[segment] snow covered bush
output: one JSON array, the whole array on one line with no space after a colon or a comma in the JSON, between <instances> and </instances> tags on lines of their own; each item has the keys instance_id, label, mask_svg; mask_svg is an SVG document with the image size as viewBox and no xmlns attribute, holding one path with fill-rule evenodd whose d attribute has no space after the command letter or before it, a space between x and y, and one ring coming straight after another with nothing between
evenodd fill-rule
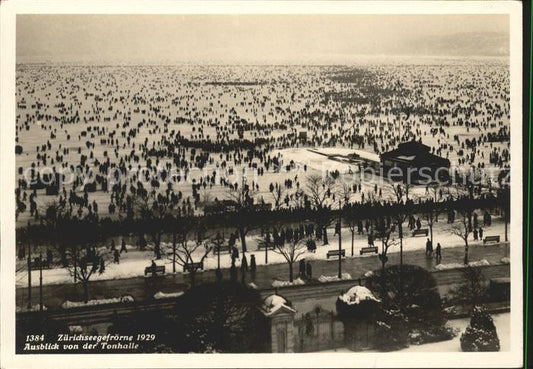
<instances>
[{"instance_id":1,"label":"snow covered bush","mask_svg":"<svg viewBox=\"0 0 533 369\"><path fill-rule=\"evenodd\" d=\"M306 283L301 278L297 278L292 282L288 281L284 281L276 280L273 282L272 283L272 287L284 287L296 285L303 285Z\"/></svg>"},{"instance_id":2,"label":"snow covered bush","mask_svg":"<svg viewBox=\"0 0 533 369\"><path fill-rule=\"evenodd\" d=\"M458 333L452 327L446 326L430 326L423 329L412 329L409 333L409 343L411 344L418 345L435 342L439 342L453 339Z\"/></svg>"},{"instance_id":3,"label":"snow covered bush","mask_svg":"<svg viewBox=\"0 0 533 369\"><path fill-rule=\"evenodd\" d=\"M500 344L494 323L492 318L485 308L479 306L475 306L472 311L472 314L470 324L460 338L461 347L462 351L472 352L485 351L500 351Z\"/></svg>"},{"instance_id":4,"label":"snow covered bush","mask_svg":"<svg viewBox=\"0 0 533 369\"><path fill-rule=\"evenodd\" d=\"M469 267L474 267L487 266L491 264L485 259L481 259L483 260L475 261L471 262L466 265L463 263L437 264L435 267L436 270L444 270L457 269Z\"/></svg>"},{"instance_id":5,"label":"snow covered bush","mask_svg":"<svg viewBox=\"0 0 533 369\"><path fill-rule=\"evenodd\" d=\"M399 349L408 342L415 344L419 344L447 340L454 337L453 332L445 326L447 319L434 277L430 272L420 267L412 265L405 265L401 268L397 265L391 265L385 269L385 296L380 296L383 292L383 286L382 269L377 270L366 279L366 286L383 300L386 307L389 312L384 314L381 320L386 325L378 325L377 337L391 335L395 338L390 342L382 342L378 339L379 349L385 351ZM387 326L393 327L391 331L387 330Z\"/></svg>"},{"instance_id":6,"label":"snow covered bush","mask_svg":"<svg viewBox=\"0 0 533 369\"><path fill-rule=\"evenodd\" d=\"M479 303L485 302L487 295L487 290L483 270L479 268L468 267L461 269L462 279L460 284L449 290L450 302L457 304L470 304L475 305Z\"/></svg>"},{"instance_id":7,"label":"snow covered bush","mask_svg":"<svg viewBox=\"0 0 533 369\"><path fill-rule=\"evenodd\" d=\"M383 310L380 319L377 321L375 339L375 349L386 352L398 350L409 346L408 337L409 331L407 327L407 321L405 316L398 310Z\"/></svg>"},{"instance_id":8,"label":"snow covered bush","mask_svg":"<svg viewBox=\"0 0 533 369\"><path fill-rule=\"evenodd\" d=\"M181 291L180 292L164 293L165 292L157 291L159 292L155 293L153 297L157 300L162 299L168 299L175 298L179 297L185 293Z\"/></svg>"},{"instance_id":9,"label":"snow covered bush","mask_svg":"<svg viewBox=\"0 0 533 369\"><path fill-rule=\"evenodd\" d=\"M341 276L340 280L337 275L331 276L327 276L321 275L318 279L318 281L322 283L333 282L343 280L348 280L352 279L351 275L348 273L342 273Z\"/></svg>"},{"instance_id":10,"label":"snow covered bush","mask_svg":"<svg viewBox=\"0 0 533 369\"><path fill-rule=\"evenodd\" d=\"M437 289L436 281L431 273L425 269L414 265L404 265L401 269L399 265L391 265L385 269L385 284L386 296L380 296L383 292L382 287L382 269L376 270L370 277L366 279L366 286L383 300L387 300L387 308L400 310L408 318L410 322L420 322L426 324L436 324L440 325L445 323L442 307L440 295Z\"/></svg>"}]
</instances>

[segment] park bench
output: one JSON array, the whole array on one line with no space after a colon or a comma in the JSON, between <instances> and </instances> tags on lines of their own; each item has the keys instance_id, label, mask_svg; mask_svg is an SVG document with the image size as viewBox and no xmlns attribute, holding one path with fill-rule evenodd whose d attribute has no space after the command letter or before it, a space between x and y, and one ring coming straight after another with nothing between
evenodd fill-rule
<instances>
[{"instance_id":1,"label":"park bench","mask_svg":"<svg viewBox=\"0 0 533 369\"><path fill-rule=\"evenodd\" d=\"M196 262L192 263L187 263L183 265L183 272L191 272L192 270L196 270L200 269L203 270L203 262Z\"/></svg>"},{"instance_id":2,"label":"park bench","mask_svg":"<svg viewBox=\"0 0 533 369\"><path fill-rule=\"evenodd\" d=\"M429 232L430 231L426 228L422 228L424 229L419 229L415 230L412 232L412 236L414 237L418 235L421 235L428 236Z\"/></svg>"},{"instance_id":3,"label":"park bench","mask_svg":"<svg viewBox=\"0 0 533 369\"><path fill-rule=\"evenodd\" d=\"M264 249L268 247L268 249L274 250L275 249L275 245L272 243L269 245L268 246L265 244L260 243L259 245L258 243L258 250L260 250Z\"/></svg>"},{"instance_id":4,"label":"park bench","mask_svg":"<svg viewBox=\"0 0 533 369\"><path fill-rule=\"evenodd\" d=\"M230 249L229 245L223 245L219 247L214 246L216 247L213 248L213 254L218 254L216 253L220 250L221 253L225 252L230 253L231 251L231 247Z\"/></svg>"},{"instance_id":5,"label":"park bench","mask_svg":"<svg viewBox=\"0 0 533 369\"><path fill-rule=\"evenodd\" d=\"M40 269L41 266L42 268L43 269L49 269L51 268L50 264L46 259L41 262L40 262L38 258L37 258L31 262L31 268L32 270L36 270Z\"/></svg>"},{"instance_id":6,"label":"park bench","mask_svg":"<svg viewBox=\"0 0 533 369\"><path fill-rule=\"evenodd\" d=\"M339 249L336 249L332 250L328 250L327 255L328 260L330 257L331 256L339 256L339 254L343 257L345 257L345 249L337 250Z\"/></svg>"},{"instance_id":7,"label":"park bench","mask_svg":"<svg viewBox=\"0 0 533 369\"><path fill-rule=\"evenodd\" d=\"M165 274L165 267L164 265L162 266L156 266L155 269L155 274ZM144 274L145 276L153 273L153 269L152 266L147 266L149 267L145 267Z\"/></svg>"},{"instance_id":8,"label":"park bench","mask_svg":"<svg viewBox=\"0 0 533 369\"><path fill-rule=\"evenodd\" d=\"M367 247L364 247L360 249L360 255L362 255L366 253L370 253L372 252L377 254L378 252L378 247L376 246L371 246Z\"/></svg>"},{"instance_id":9,"label":"park bench","mask_svg":"<svg viewBox=\"0 0 533 369\"><path fill-rule=\"evenodd\" d=\"M486 236L483 240L483 244L489 243L490 242L494 242L499 243L500 241L500 236L498 235L494 235L496 236Z\"/></svg>"}]
</instances>

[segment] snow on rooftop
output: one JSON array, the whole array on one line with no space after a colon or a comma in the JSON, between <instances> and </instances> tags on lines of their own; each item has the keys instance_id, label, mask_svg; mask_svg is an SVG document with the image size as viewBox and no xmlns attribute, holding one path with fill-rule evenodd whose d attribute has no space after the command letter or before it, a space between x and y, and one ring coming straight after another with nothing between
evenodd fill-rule
<instances>
[{"instance_id":1,"label":"snow on rooftop","mask_svg":"<svg viewBox=\"0 0 533 369\"><path fill-rule=\"evenodd\" d=\"M400 155L396 157L399 159L409 161L413 160L416 156L414 155L408 155L410 156L404 155Z\"/></svg>"},{"instance_id":2,"label":"snow on rooftop","mask_svg":"<svg viewBox=\"0 0 533 369\"><path fill-rule=\"evenodd\" d=\"M263 310L265 311L266 315L271 315L283 307L291 311L296 312L293 308L288 305L287 300L280 296L275 294L269 296L265 298L263 305Z\"/></svg>"},{"instance_id":3,"label":"snow on rooftop","mask_svg":"<svg viewBox=\"0 0 533 369\"><path fill-rule=\"evenodd\" d=\"M363 286L354 286L349 290L345 293L338 297L343 301L349 305L353 305L358 304L363 301L368 300L379 302L381 301L375 297L369 289Z\"/></svg>"}]
</instances>

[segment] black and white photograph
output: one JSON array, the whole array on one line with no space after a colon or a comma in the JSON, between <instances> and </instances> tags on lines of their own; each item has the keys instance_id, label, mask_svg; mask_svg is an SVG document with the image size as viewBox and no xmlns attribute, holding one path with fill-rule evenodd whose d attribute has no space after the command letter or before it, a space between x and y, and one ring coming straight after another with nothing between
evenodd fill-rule
<instances>
[{"instance_id":1,"label":"black and white photograph","mask_svg":"<svg viewBox=\"0 0 533 369\"><path fill-rule=\"evenodd\" d=\"M77 366L215 365L223 354L270 354L265 356L234 355L234 366L393 366L397 365L511 367L520 363L523 348L522 265L521 9L518 2L410 2L392 4L376 2L278 2L249 4L175 3L165 13L143 1L141 8L87 8L24 8L10 12L12 49L10 88L2 88L2 174L2 326L9 331L13 364L22 359L62 368L74 356Z\"/></svg>"}]
</instances>

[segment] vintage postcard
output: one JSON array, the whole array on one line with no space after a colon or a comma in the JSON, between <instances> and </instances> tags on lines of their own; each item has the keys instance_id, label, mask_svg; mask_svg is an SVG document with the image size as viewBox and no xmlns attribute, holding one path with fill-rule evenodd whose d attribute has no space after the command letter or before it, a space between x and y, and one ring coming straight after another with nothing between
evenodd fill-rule
<instances>
[{"instance_id":1,"label":"vintage postcard","mask_svg":"<svg viewBox=\"0 0 533 369\"><path fill-rule=\"evenodd\" d=\"M2 368L178 367L517 367L523 361L522 172L522 12L520 2L407 1L157 2L42 2L8 1L1 4L2 50L1 79L1 332Z\"/></svg>"}]
</instances>

